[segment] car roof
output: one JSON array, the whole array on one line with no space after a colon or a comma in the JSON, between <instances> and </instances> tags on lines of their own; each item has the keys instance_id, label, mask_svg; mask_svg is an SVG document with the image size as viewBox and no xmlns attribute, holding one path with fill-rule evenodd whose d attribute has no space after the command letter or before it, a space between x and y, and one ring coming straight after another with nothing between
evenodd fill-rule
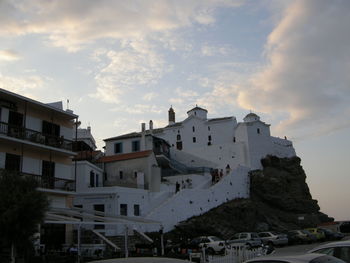
<instances>
[{"instance_id":1,"label":"car roof","mask_svg":"<svg viewBox=\"0 0 350 263\"><path fill-rule=\"evenodd\" d=\"M298 263L305 263L309 262L314 259L320 257L325 256L329 256L327 255L316 253L311 253L309 254L295 255L283 256L279 256L273 255L275 256L269 256L257 257L253 259L244 262L247 263L252 263L258 261L262 262L265 261L280 261ZM340 262L342 262L342 260L336 259Z\"/></svg>"},{"instance_id":2,"label":"car roof","mask_svg":"<svg viewBox=\"0 0 350 263\"><path fill-rule=\"evenodd\" d=\"M323 248L338 247L349 246L350 248L350 240L345 240L347 241L341 241L331 242L324 244L321 245L312 249L309 251L308 252L308 253L312 253L312 252Z\"/></svg>"}]
</instances>

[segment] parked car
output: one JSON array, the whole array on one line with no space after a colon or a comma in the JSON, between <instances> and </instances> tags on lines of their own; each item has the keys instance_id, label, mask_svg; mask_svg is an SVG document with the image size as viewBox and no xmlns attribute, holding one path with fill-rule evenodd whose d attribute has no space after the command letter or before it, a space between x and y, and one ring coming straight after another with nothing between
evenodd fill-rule
<instances>
[{"instance_id":1,"label":"parked car","mask_svg":"<svg viewBox=\"0 0 350 263\"><path fill-rule=\"evenodd\" d=\"M241 233L237 233L231 238L227 241L227 244L242 243L246 244L249 248L261 246L262 244L262 242L257 233L253 232L243 232Z\"/></svg>"},{"instance_id":2,"label":"parked car","mask_svg":"<svg viewBox=\"0 0 350 263\"><path fill-rule=\"evenodd\" d=\"M288 241L290 245L297 244L301 244L310 243L310 239L307 234L303 232L300 230L291 230L287 232L288 240Z\"/></svg>"},{"instance_id":3,"label":"parked car","mask_svg":"<svg viewBox=\"0 0 350 263\"><path fill-rule=\"evenodd\" d=\"M308 243L313 243L318 241L317 237L309 231L305 229L300 231L302 231L302 232L306 234L309 240Z\"/></svg>"},{"instance_id":4,"label":"parked car","mask_svg":"<svg viewBox=\"0 0 350 263\"><path fill-rule=\"evenodd\" d=\"M309 231L312 234L316 236L318 242L319 241L325 241L326 239L324 232L320 230L317 228L306 228L305 230Z\"/></svg>"},{"instance_id":5,"label":"parked car","mask_svg":"<svg viewBox=\"0 0 350 263\"><path fill-rule=\"evenodd\" d=\"M321 254L315 254L311 253L309 254L298 255L288 256L269 256L257 257L247 261L244 262L246 263L344 263L344 261L332 256Z\"/></svg>"},{"instance_id":6,"label":"parked car","mask_svg":"<svg viewBox=\"0 0 350 263\"><path fill-rule=\"evenodd\" d=\"M283 246L288 244L288 238L286 234L283 234L275 232L261 232L257 234L265 246L266 245Z\"/></svg>"},{"instance_id":7,"label":"parked car","mask_svg":"<svg viewBox=\"0 0 350 263\"><path fill-rule=\"evenodd\" d=\"M350 240L346 241L340 241L327 243L314 248L307 253L319 253L333 256L338 258L346 262L350 263Z\"/></svg>"},{"instance_id":8,"label":"parked car","mask_svg":"<svg viewBox=\"0 0 350 263\"><path fill-rule=\"evenodd\" d=\"M333 231L329 229L325 228L319 228L319 230L323 232L325 235L326 240L340 240L346 236L342 233Z\"/></svg>"},{"instance_id":9,"label":"parked car","mask_svg":"<svg viewBox=\"0 0 350 263\"><path fill-rule=\"evenodd\" d=\"M223 253L225 250L225 241L215 236L201 236L191 240L191 241L189 245L190 247L194 247L198 246L199 249L206 248L206 251L210 254L216 254Z\"/></svg>"}]
</instances>

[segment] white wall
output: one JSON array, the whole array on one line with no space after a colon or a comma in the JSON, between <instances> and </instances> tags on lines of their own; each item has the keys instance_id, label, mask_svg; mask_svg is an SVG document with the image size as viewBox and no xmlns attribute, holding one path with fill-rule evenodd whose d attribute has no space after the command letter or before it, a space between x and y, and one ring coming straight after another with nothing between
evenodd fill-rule
<instances>
[{"instance_id":1,"label":"white wall","mask_svg":"<svg viewBox=\"0 0 350 263\"><path fill-rule=\"evenodd\" d=\"M26 128L40 132L42 132L42 120L28 115L26 117Z\"/></svg>"},{"instance_id":2,"label":"white wall","mask_svg":"<svg viewBox=\"0 0 350 263\"><path fill-rule=\"evenodd\" d=\"M78 193L75 197L73 201L74 205L83 205L83 209L88 210L93 210L95 204L105 204L105 213L107 214L116 216L120 215L120 204L126 204L127 206L128 212L127 216L134 217L134 206L135 204L140 206L140 212L141 216L148 212L151 201L151 195L148 191L141 189L137 189L117 187L105 187L101 188L91 188L86 191L82 193ZM106 226L105 230L104 230L107 236L117 235L123 234L124 226Z\"/></svg>"},{"instance_id":3,"label":"white wall","mask_svg":"<svg viewBox=\"0 0 350 263\"><path fill-rule=\"evenodd\" d=\"M87 161L80 161L78 163L77 161L77 166L76 187L76 191L79 192L86 191L89 187L90 189L90 172L93 171L95 175L95 181L96 179L96 175L98 175L98 187L102 187L103 185L103 170ZM72 174L74 175L75 166L73 163L72 168ZM96 186L96 181L95 184Z\"/></svg>"},{"instance_id":4,"label":"white wall","mask_svg":"<svg viewBox=\"0 0 350 263\"><path fill-rule=\"evenodd\" d=\"M211 148L208 146L209 138L207 137L211 136L211 146L216 145L229 143L233 142L234 132L234 128L236 125L236 119L232 117L232 119L211 121L206 120L193 116L191 116L182 122L181 126L172 127L164 128L164 132L156 135L156 136L166 140L171 146L176 148L177 135L180 135L183 147L182 151L187 152L193 154L198 152L197 148L206 149ZM196 142L193 142L193 137L196 137ZM201 155L198 157L202 157Z\"/></svg>"},{"instance_id":5,"label":"white wall","mask_svg":"<svg viewBox=\"0 0 350 263\"><path fill-rule=\"evenodd\" d=\"M72 173L71 166L72 165L68 165L55 162L55 176L56 178L67 179L74 180L74 173Z\"/></svg>"},{"instance_id":6,"label":"white wall","mask_svg":"<svg viewBox=\"0 0 350 263\"><path fill-rule=\"evenodd\" d=\"M60 136L64 136L63 137L68 140L72 140L72 134L74 129L70 128L68 128L64 126L61 125L60 128Z\"/></svg>"},{"instance_id":7,"label":"white wall","mask_svg":"<svg viewBox=\"0 0 350 263\"><path fill-rule=\"evenodd\" d=\"M207 189L194 189L196 190L184 189L177 193L165 203L150 213L146 218L156 220L163 222L164 230L167 231L171 230L176 224L190 217L204 213L210 210L210 209L230 200L237 198L249 198L249 193L248 174L249 170L247 167L240 166L228 176L224 176L220 182ZM148 227L148 231L157 230L157 228Z\"/></svg>"},{"instance_id":8,"label":"white wall","mask_svg":"<svg viewBox=\"0 0 350 263\"><path fill-rule=\"evenodd\" d=\"M117 143L122 143L123 145L123 152L118 154L132 153L132 142L135 141L140 141L140 151L151 150L153 146L152 137L148 135L149 136L130 138L126 139L116 140L107 141L106 144L106 148L105 152L106 156L115 155L114 149L114 145ZM146 140L143 143L142 140Z\"/></svg>"},{"instance_id":9,"label":"white wall","mask_svg":"<svg viewBox=\"0 0 350 263\"><path fill-rule=\"evenodd\" d=\"M42 173L42 160L23 156L22 171L25 173L33 174L37 175L41 175Z\"/></svg>"}]
</instances>

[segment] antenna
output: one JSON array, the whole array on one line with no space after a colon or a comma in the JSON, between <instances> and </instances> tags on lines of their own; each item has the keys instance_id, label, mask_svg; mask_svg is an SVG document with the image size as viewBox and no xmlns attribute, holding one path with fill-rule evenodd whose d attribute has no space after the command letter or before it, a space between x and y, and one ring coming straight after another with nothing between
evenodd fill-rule
<instances>
[{"instance_id":1,"label":"antenna","mask_svg":"<svg viewBox=\"0 0 350 263\"><path fill-rule=\"evenodd\" d=\"M69 109L69 99L67 99L67 109Z\"/></svg>"}]
</instances>

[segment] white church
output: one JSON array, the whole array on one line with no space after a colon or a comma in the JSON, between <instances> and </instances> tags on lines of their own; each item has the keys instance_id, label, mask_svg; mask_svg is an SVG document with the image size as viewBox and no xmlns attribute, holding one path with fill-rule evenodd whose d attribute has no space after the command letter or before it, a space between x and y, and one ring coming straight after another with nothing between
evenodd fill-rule
<instances>
[{"instance_id":1,"label":"white church","mask_svg":"<svg viewBox=\"0 0 350 263\"><path fill-rule=\"evenodd\" d=\"M89 173L88 171L78 171L77 178L77 191L74 201L74 206L89 210L97 210L103 212L107 215L120 216L144 222L157 222L149 224L135 224L134 229L141 232L156 231L162 228L166 231L173 229L176 224L193 216L202 214L219 205L235 198L249 198L249 171L262 168L260 160L267 155L274 155L280 157L291 157L296 155L291 141L271 136L270 131L270 125L260 120L259 116L251 112L241 122L237 122L236 117L208 118L208 111L197 106L187 112L188 117L181 121L176 122L174 108L170 108L168 114L168 125L163 128L154 128L151 120L147 129L143 122L140 131L105 139L105 155L98 160L98 168ZM119 235L124 233L124 226L106 225L101 230L105 236ZM95 182L94 173L102 174L102 170L104 175L99 177L100 182Z\"/></svg>"}]
</instances>

